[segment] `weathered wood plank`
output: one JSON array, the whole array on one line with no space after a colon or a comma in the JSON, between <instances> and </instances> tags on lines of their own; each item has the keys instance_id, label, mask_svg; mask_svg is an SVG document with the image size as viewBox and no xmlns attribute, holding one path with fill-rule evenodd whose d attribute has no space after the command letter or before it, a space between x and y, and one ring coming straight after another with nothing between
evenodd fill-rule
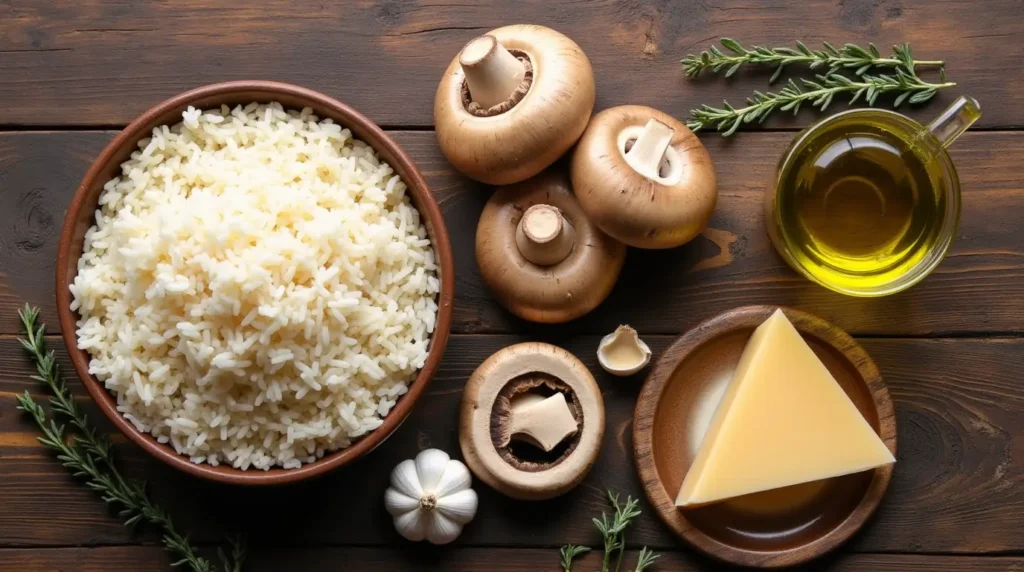
<instances>
[{"instance_id":1,"label":"weathered wood plank","mask_svg":"<svg viewBox=\"0 0 1024 572\"><path fill-rule=\"evenodd\" d=\"M0 2L0 110L0 125L122 125L159 100L191 87L226 80L261 78L297 83L336 96L385 125L431 125L433 93L444 68L465 42L488 29L512 23L537 23L554 27L578 41L592 61L597 79L598 109L626 103L648 103L680 118L702 103L719 104L724 97L739 105L753 89L765 89L770 71L742 72L730 82L721 78L690 82L683 77L679 59L706 48L722 35L751 44L790 45L799 38L815 48L823 39L834 43L874 41L885 51L891 44L909 41L921 59L946 59L949 76L986 106L984 126L1024 126L1024 78L1020 71L1021 46L1015 41L1024 31L1018 3L995 0L943 3L940 10L927 0L892 2L818 0L784 3L760 0L714 1L598 0L587 2L461 2L457 0L298 3L282 0L243 3L205 0L133 3L105 0L15 2ZM954 96L951 91L915 115L929 118ZM794 121L782 117L769 123L774 126L806 124L815 114L806 111Z\"/></svg>"},{"instance_id":2,"label":"weathered wood plank","mask_svg":"<svg viewBox=\"0 0 1024 572\"><path fill-rule=\"evenodd\" d=\"M558 549L436 548L403 544L393 548L321 548L296 550L278 546L254 547L245 570L253 572L311 572L319 570L337 570L342 564L346 570L392 570L466 572L520 572L524 570L554 570L558 565ZM156 546L118 546L97 548L0 549L0 572L55 572L59 571L92 572L132 571L137 572L169 572L166 554ZM871 555L841 554L798 568L805 571L826 570L833 572L960 572L1019 572L1024 570L1024 557L939 556L875 554ZM723 566L684 552L663 552L653 570L688 572L721 570ZM595 552L575 560L574 570L598 570L601 557ZM635 561L637 551L629 551L623 562L624 567Z\"/></svg>"},{"instance_id":3,"label":"weathered wood plank","mask_svg":"<svg viewBox=\"0 0 1024 572\"><path fill-rule=\"evenodd\" d=\"M1024 550L1024 396L1020 391L1018 364L1024 352L1024 339L944 339L934 340L870 339L862 341L887 380L896 405L899 437L898 462L888 496L872 522L852 541L851 551L989 553ZM405 424L375 452L356 465L313 482L272 490L223 487L180 476L129 444L118 447L129 473L149 479L154 496L171 506L177 520L199 541L214 542L225 532L244 530L256 546L381 545L400 541L380 501L392 466L425 447L438 447L459 456L456 416L465 379L485 357L522 336L454 336L431 388ZM22 546L126 543L136 541L90 492L69 478L49 452L33 442L34 428L14 407L14 394L39 390L27 378L30 372L11 338L0 338L0 482L1 546ZM607 405L606 435L599 461L583 485L561 498L524 506L477 484L481 499L479 515L458 542L465 545L522 547L596 542L590 518L605 508L603 491L610 488L623 494L642 495L633 467L630 430L634 404L641 378L615 379L598 369L594 355L598 336L548 339L575 352L597 376ZM681 545L652 514L643 514L629 536L631 542L671 549ZM672 339L668 336L645 336L657 355ZM59 351L60 362L67 368L66 353ZM77 393L82 391L77 381L69 380ZM99 415L83 396L95 419Z\"/></svg>"},{"instance_id":4,"label":"weathered wood plank","mask_svg":"<svg viewBox=\"0 0 1024 572\"><path fill-rule=\"evenodd\" d=\"M544 330L559 333L606 333L621 323L629 323L644 333L678 333L702 319L742 304L778 303L792 305L826 317L852 333L867 335L940 335L970 332L1020 332L1024 321L1024 246L1021 242L1024 185L1017 159L1024 154L1024 133L968 133L953 149L963 187L963 213L959 237L950 256L930 278L907 292L882 299L860 299L834 294L799 277L776 255L764 231L761 196L772 181L776 161L791 136L785 133L758 133L730 143L715 136L705 136L720 178L720 201L708 231L690 244L667 251L631 250L617 287L603 305L580 321ZM43 307L43 319L55 327L53 268L62 215L90 161L111 137L109 132L0 133L0 334L17 332L16 309L26 301ZM440 154L431 132L393 132L424 172L443 209L452 239L457 270L454 330L458 332L540 331L500 309L480 280L474 256L475 225L489 191L455 173Z\"/></svg>"}]
</instances>

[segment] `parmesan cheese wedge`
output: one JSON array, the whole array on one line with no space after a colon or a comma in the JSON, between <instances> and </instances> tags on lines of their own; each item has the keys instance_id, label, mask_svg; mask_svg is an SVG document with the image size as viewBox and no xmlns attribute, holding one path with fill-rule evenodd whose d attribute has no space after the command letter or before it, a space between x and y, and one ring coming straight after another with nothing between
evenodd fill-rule
<instances>
[{"instance_id":1,"label":"parmesan cheese wedge","mask_svg":"<svg viewBox=\"0 0 1024 572\"><path fill-rule=\"evenodd\" d=\"M895 462L894 457L831 374L780 309L758 327L744 349L733 378L716 410L697 455L685 477L676 499L676 505L683 508L696 507L739 496L867 470Z\"/></svg>"}]
</instances>

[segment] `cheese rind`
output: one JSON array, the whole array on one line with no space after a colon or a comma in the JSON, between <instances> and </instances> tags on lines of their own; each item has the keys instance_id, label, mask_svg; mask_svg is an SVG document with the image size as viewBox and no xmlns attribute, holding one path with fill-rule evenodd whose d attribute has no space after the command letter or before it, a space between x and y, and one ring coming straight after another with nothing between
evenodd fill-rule
<instances>
[{"instance_id":1,"label":"cheese rind","mask_svg":"<svg viewBox=\"0 0 1024 572\"><path fill-rule=\"evenodd\" d=\"M685 477L676 500L678 507L695 507L739 496L867 470L895 462L891 453L824 365L781 311L777 311L756 330L743 351L732 380L716 410L697 455Z\"/></svg>"}]
</instances>

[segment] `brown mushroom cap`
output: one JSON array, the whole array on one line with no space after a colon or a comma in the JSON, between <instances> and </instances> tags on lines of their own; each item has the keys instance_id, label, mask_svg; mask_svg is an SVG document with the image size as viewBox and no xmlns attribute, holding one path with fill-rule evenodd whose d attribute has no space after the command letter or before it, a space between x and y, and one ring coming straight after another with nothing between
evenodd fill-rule
<instances>
[{"instance_id":1,"label":"brown mushroom cap","mask_svg":"<svg viewBox=\"0 0 1024 572\"><path fill-rule=\"evenodd\" d=\"M572 184L582 208L595 224L611 236L631 246L642 248L670 248L686 243L700 233L706 226L717 200L716 178L712 162L703 144L685 125L667 114L649 107L632 105L612 108L595 115L579 142L572 160L571 171ZM636 145L651 118L667 129L667 146L663 155L654 156L646 176L627 160L625 149ZM654 172L658 178L647 176Z\"/></svg>"},{"instance_id":2,"label":"brown mushroom cap","mask_svg":"<svg viewBox=\"0 0 1024 572\"><path fill-rule=\"evenodd\" d=\"M519 101L497 107L498 114L482 117L467 110L466 73L458 55L453 59L442 78L435 96L434 117L438 142L447 159L456 169L481 182L497 185L519 182L537 174L552 164L574 144L585 129L594 105L595 91L593 72L589 61L578 45L567 37L547 27L532 25L511 25L488 32L507 51L529 63L529 72L523 80L531 82L525 94L515 94ZM466 59L467 64L473 65L488 53L479 37L466 46L471 52Z\"/></svg>"},{"instance_id":3,"label":"brown mushroom cap","mask_svg":"<svg viewBox=\"0 0 1024 572\"><path fill-rule=\"evenodd\" d=\"M502 305L515 315L534 322L553 323L565 322L586 314L602 302L612 290L625 259L625 246L606 235L587 218L572 192L565 171L555 168L523 182L497 189L482 211L476 234L476 259L482 278ZM519 244L525 238L520 223L525 212L536 205L547 205L556 208L564 218L562 232L573 236L572 248L562 260L550 265L539 265L527 259ZM544 243L551 248L560 248L562 241L556 238Z\"/></svg>"},{"instance_id":4,"label":"brown mushroom cap","mask_svg":"<svg viewBox=\"0 0 1024 572\"><path fill-rule=\"evenodd\" d=\"M568 351L552 345L538 342L528 342L507 347L493 354L476 369L467 382L460 408L459 439L462 452L467 465L479 479L503 494L517 499L534 500L550 498L566 492L581 482L596 461L604 431L604 405L599 388L587 367ZM563 386L569 389L575 415L579 415L580 427L571 444L557 461L543 466L509 462L507 452L499 452L492 436L492 424L499 410L499 400L508 398L507 386L538 375L553 378L553 387Z\"/></svg>"}]
</instances>

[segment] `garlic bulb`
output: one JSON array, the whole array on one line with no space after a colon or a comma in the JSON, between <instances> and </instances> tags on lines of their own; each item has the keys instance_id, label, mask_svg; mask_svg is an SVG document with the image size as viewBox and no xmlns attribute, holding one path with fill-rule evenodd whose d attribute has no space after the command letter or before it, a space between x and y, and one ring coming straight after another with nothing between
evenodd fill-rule
<instances>
[{"instance_id":1,"label":"garlic bulb","mask_svg":"<svg viewBox=\"0 0 1024 572\"><path fill-rule=\"evenodd\" d=\"M414 541L427 540L434 544L446 544L457 538L465 524L472 520L477 510L478 500L477 494L470 488L471 478L469 471L461 461L450 459L449 454L437 449L428 449L419 453L416 458L403 461L396 466L391 475L391 486L385 491L385 508L393 516L395 529L406 539Z\"/></svg>"},{"instance_id":2,"label":"garlic bulb","mask_svg":"<svg viewBox=\"0 0 1024 572\"><path fill-rule=\"evenodd\" d=\"M652 353L647 344L640 340L635 329L627 325L620 325L613 333L602 338L597 351L598 360L603 369L615 375L622 376L627 376L637 372L649 363Z\"/></svg>"}]
</instances>

